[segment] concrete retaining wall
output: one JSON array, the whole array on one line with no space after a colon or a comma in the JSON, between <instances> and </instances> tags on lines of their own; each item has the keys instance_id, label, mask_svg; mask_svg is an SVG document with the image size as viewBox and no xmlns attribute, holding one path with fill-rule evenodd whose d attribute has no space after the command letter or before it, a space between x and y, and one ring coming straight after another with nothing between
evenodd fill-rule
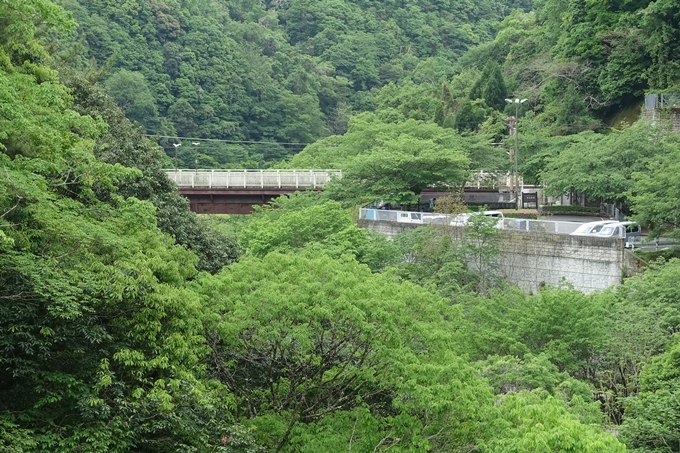
<instances>
[{"instance_id":1,"label":"concrete retaining wall","mask_svg":"<svg viewBox=\"0 0 680 453\"><path fill-rule=\"evenodd\" d=\"M655 109L643 109L641 115L643 117L648 119L655 125L661 125L668 124L673 132L680 133L680 109L676 108L659 108Z\"/></svg>"},{"instance_id":2,"label":"concrete retaining wall","mask_svg":"<svg viewBox=\"0 0 680 453\"><path fill-rule=\"evenodd\" d=\"M537 292L545 284L558 285L562 279L573 284L575 288L586 293L604 289L616 284L620 284L624 276L624 253L623 240L613 239L530 232L518 232L504 231L502 245L503 256L501 262L505 276L526 291Z\"/></svg>"},{"instance_id":3,"label":"concrete retaining wall","mask_svg":"<svg viewBox=\"0 0 680 453\"><path fill-rule=\"evenodd\" d=\"M564 279L577 289L585 293L601 290L621 283L622 279L639 271L639 266L634 254L624 248L623 240L603 238L532 232L501 231L502 238L501 243L502 256L500 262L501 274L527 292L538 292L543 285L557 285ZM415 228L420 225L378 221L361 220L358 226L388 235L399 234L405 230ZM465 228L447 226L447 232L462 239Z\"/></svg>"}]
</instances>

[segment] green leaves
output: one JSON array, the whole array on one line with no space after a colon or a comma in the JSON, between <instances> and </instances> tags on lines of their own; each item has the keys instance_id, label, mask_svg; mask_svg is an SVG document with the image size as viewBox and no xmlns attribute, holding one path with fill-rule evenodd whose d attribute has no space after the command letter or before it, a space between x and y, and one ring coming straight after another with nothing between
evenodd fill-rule
<instances>
[{"instance_id":1,"label":"green leaves","mask_svg":"<svg viewBox=\"0 0 680 453\"><path fill-rule=\"evenodd\" d=\"M497 407L499 417L491 426L492 432L490 440L480 449L485 452L532 452L536 451L557 452L619 452L623 453L627 450L615 437L598 427L579 423L576 417L568 413L564 406L552 397L540 391L511 394L501 399Z\"/></svg>"},{"instance_id":2,"label":"green leaves","mask_svg":"<svg viewBox=\"0 0 680 453\"><path fill-rule=\"evenodd\" d=\"M349 114L373 109L377 90L390 83L401 84L411 79L417 83L427 79L426 92L443 76L453 74L452 64L471 46L490 40L495 33L494 24L518 7L528 11L531 6L525 1L487 0L466 4L457 1L392 3L352 2L344 0L282 1L248 4L240 1L223 4L184 4L158 1L113 4L103 1L73 1L64 2L78 19L81 42L71 43L68 57L75 61L109 62L113 69L108 84L114 86L112 94L128 108L129 117L142 123L150 134L179 135L219 139L290 143L285 148L272 150L272 144L260 143L249 147L213 142L205 152L213 158L212 165L241 166L247 161L261 165L289 157L301 148L295 144L312 142L328 134L344 132ZM427 96L413 100L410 107L421 106L432 113L439 100ZM425 119L421 113L404 112L406 118ZM131 92L139 95L135 100L128 98ZM121 87L121 81L131 82Z\"/></svg>"},{"instance_id":3,"label":"green leaves","mask_svg":"<svg viewBox=\"0 0 680 453\"><path fill-rule=\"evenodd\" d=\"M572 190L582 191L594 198L601 197L606 201L624 201L634 186L631 176L634 172L642 170L648 161L659 151L657 143L658 136L645 123L619 131L613 131L607 135L600 135L588 132L577 135L578 142L572 143L549 162L541 175L542 182L548 186L552 194L560 194Z\"/></svg>"},{"instance_id":4,"label":"green leaves","mask_svg":"<svg viewBox=\"0 0 680 453\"><path fill-rule=\"evenodd\" d=\"M290 210L279 215L262 215L252 221L243 234L243 242L247 252L261 258L270 252L275 251L284 253L303 246L311 242L320 241L351 226L350 213L341 208L337 202L327 202L320 205L312 206L299 210Z\"/></svg>"},{"instance_id":5,"label":"green leaves","mask_svg":"<svg viewBox=\"0 0 680 453\"><path fill-rule=\"evenodd\" d=\"M143 125L150 130L158 129L160 127L157 108L151 92L143 75L137 72L133 72L125 70L120 70L108 79L106 83L110 94L116 101L120 107L124 109L129 119Z\"/></svg>"},{"instance_id":6,"label":"green leaves","mask_svg":"<svg viewBox=\"0 0 680 453\"><path fill-rule=\"evenodd\" d=\"M363 114L353 119L347 133L341 137L333 137L312 145L296 156L287 166L301 168L342 168L344 177L331 183L324 189L326 195L347 205L353 205L380 200L395 203L415 203L422 189L429 185L444 184L462 184L468 161L463 151L461 139L452 132L436 125L413 120L397 123L385 123L372 114ZM330 143L335 143L329 150Z\"/></svg>"},{"instance_id":7,"label":"green leaves","mask_svg":"<svg viewBox=\"0 0 680 453\"><path fill-rule=\"evenodd\" d=\"M208 433L217 439L207 427L212 417L227 420L221 387L199 380L205 341L197 296L183 288L187 279L195 276L196 255L176 245L156 228L156 208L149 202L116 194L116 185L134 182L143 172L96 160L94 153L95 141L108 125L71 109L71 98L51 70L30 63L19 68L5 66L0 72L1 129L0 180L0 357L0 426L12 443L9 448L56 452L83 449L94 452L123 451L133 447L175 450L181 445L207 445Z\"/></svg>"},{"instance_id":8,"label":"green leaves","mask_svg":"<svg viewBox=\"0 0 680 453\"><path fill-rule=\"evenodd\" d=\"M34 66L29 63L46 58L48 54L36 38L36 33L39 26L45 25L54 32L65 34L75 28L75 24L64 10L59 6L47 0L18 0L10 2L1 2L0 7L0 14L5 20L0 38L3 43L0 53L0 60L8 59L0 64L0 69L9 69L4 66L8 63L28 67Z\"/></svg>"},{"instance_id":9,"label":"green leaves","mask_svg":"<svg viewBox=\"0 0 680 453\"><path fill-rule=\"evenodd\" d=\"M124 179L120 178L116 183L120 195L150 201L156 209L153 220L163 232L171 235L178 244L186 245L199 256L198 270L217 272L224 266L236 260L241 252L239 245L233 237L218 232L212 229L195 214L189 211L188 201L178 194L175 186L162 171L163 153L161 149L143 136L141 130L127 119L111 98L104 94L103 89L95 85L83 76L65 70L60 77L71 87L75 101L74 107L80 114L101 117L109 126L108 131L96 138L95 153L98 158L110 164L117 164L136 168L137 172L127 168ZM100 177L94 190L102 197L112 189Z\"/></svg>"},{"instance_id":10,"label":"green leaves","mask_svg":"<svg viewBox=\"0 0 680 453\"><path fill-rule=\"evenodd\" d=\"M484 136L463 138L429 120L448 126L477 73L473 68L437 88L450 70L441 55L454 55L490 33L488 23L457 30L432 24L456 23L450 13L474 15L497 4L479 1L472 10L454 2L369 5L362 1L231 3L227 7L198 1L180 4L92 2L78 12L93 55L121 54L120 63L131 67L108 80L112 90L142 121L154 116L154 105L176 122L156 126L232 139L266 137L310 141L323 134L331 116L333 129L342 132L352 107L364 108L374 101L373 87L393 81L376 99L378 110L352 118L347 133L312 144L289 165L343 168L343 176L324 193L284 197L235 228L249 256L237 263L241 247L233 237L215 233L190 213L162 171L162 151L146 140L104 93L85 78L63 70L60 84L35 36L39 26L69 22L59 10L44 2L24 0L0 5L5 27L0 34L0 408L0 449L11 451L197 451L340 451L619 452L624 448L601 428L596 405L602 403L610 419L621 422L621 398L627 398L625 437L633 448L650 452L677 441L678 346L669 336L679 328L676 261L650 271L616 291L587 297L568 288L545 288L531 296L488 280L498 265L498 231L482 217L473 218L465 239L429 228L391 242L357 228L343 204L380 200L405 203L414 200L425 185L461 185L472 153L476 162L500 162L482 143L501 134L500 113L483 124ZM674 215L675 186L663 168L675 169L677 142L665 135L633 128L606 135L585 134L552 141L527 130L528 167L558 190L585 190L592 196L633 201L643 221L668 229ZM564 54L596 55L589 46L601 36L584 27L590 14L605 28L617 19L601 5L545 3L539 20L515 14L498 42L477 51L486 63L508 47L528 62L538 34L527 29L546 20L545 11L556 11L552 25L576 24L567 39L554 34L542 39L559 43ZM509 83L524 87L546 71L569 82L547 83L544 116L568 125L588 116L583 88L571 79L586 64L552 63ZM239 156L258 162L281 157L294 148L238 149L207 145L200 158L225 163ZM473 91L484 109L503 92L500 68L490 63ZM614 98L641 81L625 79L622 85L588 74L585 86L606 82ZM609 75L638 61L617 47ZM439 56L418 67L414 53ZM651 6L668 15L672 7L658 2ZM412 71L414 83L395 84ZM286 29L300 48L287 46ZM639 50L647 43L639 36L632 47Z\"/></svg>"},{"instance_id":11,"label":"green leaves","mask_svg":"<svg viewBox=\"0 0 680 453\"><path fill-rule=\"evenodd\" d=\"M340 193L336 196L332 186L327 189L330 197L342 197L364 202L381 199L389 203L414 204L418 202L421 190L430 185L445 184L459 184L463 181L467 160L461 150L446 149L432 142L403 136L397 139L383 142L380 147L375 147L370 154L358 156L343 169L343 178L334 183L339 186Z\"/></svg>"},{"instance_id":12,"label":"green leaves","mask_svg":"<svg viewBox=\"0 0 680 453\"><path fill-rule=\"evenodd\" d=\"M603 335L599 322L602 311L599 301L590 299L574 290L566 289L552 288L542 291L540 295L530 296L522 294L518 290L500 292L492 291L489 298L480 297L463 300L465 320L461 341L468 345L465 350L474 358L484 359L489 354L522 356L528 352L535 354L543 353L562 371L567 371L582 378L587 374L589 363L602 347Z\"/></svg>"},{"instance_id":13,"label":"green leaves","mask_svg":"<svg viewBox=\"0 0 680 453\"><path fill-rule=\"evenodd\" d=\"M260 260L246 259L217 276L199 281L202 288L213 287L207 294L217 315L208 324L215 334L209 336L217 361L215 365L220 376L239 396L240 413L262 429L271 432L275 413L283 425L278 432L276 442L282 442L288 435L286 426L306 423L309 430L322 429L330 420L314 427L313 423L328 417L361 417L361 407L366 406L379 414L388 411L391 404L404 413L394 419L392 437L406 436L402 445L418 444L417 435L432 434L444 427L442 414L450 413L462 425L475 417L467 412L486 398L485 387L461 361L447 353L450 336L449 320L456 319L455 312L436 297L407 283L398 284L386 276L372 275L368 269L351 261L342 262L324 257L287 256L273 253ZM446 436L464 436L462 431L452 429ZM301 428L297 428L290 433L293 440ZM347 415L334 414L350 411Z\"/></svg>"},{"instance_id":14,"label":"green leaves","mask_svg":"<svg viewBox=\"0 0 680 453\"><path fill-rule=\"evenodd\" d=\"M678 165L678 158L680 154L680 144L675 136L670 135L656 144L656 150L654 158L649 160L645 168L632 174L635 186L629 191L632 207L635 212L635 219L651 228L653 237L667 232L677 236L679 210L677 200L680 193L680 187L675 176L680 169Z\"/></svg>"},{"instance_id":15,"label":"green leaves","mask_svg":"<svg viewBox=\"0 0 680 453\"><path fill-rule=\"evenodd\" d=\"M626 401L626 420L622 428L622 436L628 445L638 451L647 452L678 451L678 415L680 408L678 401L678 394L680 390L680 372L679 349L676 337L665 353L659 356L644 370L642 377L642 386L639 395Z\"/></svg>"}]
</instances>

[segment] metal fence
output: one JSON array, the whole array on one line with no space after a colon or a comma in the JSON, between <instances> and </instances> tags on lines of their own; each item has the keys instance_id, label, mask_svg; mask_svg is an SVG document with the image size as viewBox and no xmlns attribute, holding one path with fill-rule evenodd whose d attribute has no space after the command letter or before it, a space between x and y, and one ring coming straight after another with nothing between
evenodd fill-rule
<instances>
[{"instance_id":1,"label":"metal fence","mask_svg":"<svg viewBox=\"0 0 680 453\"><path fill-rule=\"evenodd\" d=\"M392 210L373 209L361 208L359 218L362 219L383 221L420 224L448 224L453 220L453 216L443 214L419 212Z\"/></svg>"},{"instance_id":2,"label":"metal fence","mask_svg":"<svg viewBox=\"0 0 680 453\"><path fill-rule=\"evenodd\" d=\"M575 222L551 221L528 219L505 218L503 221L503 229L507 230L522 231L527 231L542 232L558 234L569 234L575 231L581 224Z\"/></svg>"},{"instance_id":3,"label":"metal fence","mask_svg":"<svg viewBox=\"0 0 680 453\"><path fill-rule=\"evenodd\" d=\"M645 109L671 108L676 108L680 107L680 94L649 94L645 96Z\"/></svg>"},{"instance_id":4,"label":"metal fence","mask_svg":"<svg viewBox=\"0 0 680 453\"><path fill-rule=\"evenodd\" d=\"M416 224L424 225L429 224L437 224L459 226L464 226L467 222L465 217L434 213L428 213L405 211L399 211L365 208L360 208L359 219ZM526 219L504 218L499 220L498 227L506 230L521 231L543 232L557 234L569 234L575 231L580 225L580 223Z\"/></svg>"},{"instance_id":5,"label":"metal fence","mask_svg":"<svg viewBox=\"0 0 680 453\"><path fill-rule=\"evenodd\" d=\"M165 170L168 177L176 183L179 188L201 188L224 189L289 188L302 189L315 188L325 185L334 177L340 178L342 173L338 170L215 170L200 170L196 171L184 170Z\"/></svg>"},{"instance_id":6,"label":"metal fence","mask_svg":"<svg viewBox=\"0 0 680 453\"><path fill-rule=\"evenodd\" d=\"M215 169L181 170L165 169L166 174L181 188L316 188L328 183L332 177L340 178L342 174L340 170L333 169L325 170L291 170ZM511 186L512 176L507 173L478 171L471 173L465 187L469 189L497 189ZM520 176L520 185L524 184Z\"/></svg>"}]
</instances>

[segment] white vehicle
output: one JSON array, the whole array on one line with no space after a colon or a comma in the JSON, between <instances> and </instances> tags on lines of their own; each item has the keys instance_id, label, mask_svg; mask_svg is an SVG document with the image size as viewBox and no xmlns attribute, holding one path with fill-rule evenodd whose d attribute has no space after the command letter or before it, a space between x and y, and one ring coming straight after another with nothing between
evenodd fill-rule
<instances>
[{"instance_id":1,"label":"white vehicle","mask_svg":"<svg viewBox=\"0 0 680 453\"><path fill-rule=\"evenodd\" d=\"M504 214L500 211L482 211L484 212L472 213L465 213L456 215L451 222L450 225L455 226L465 226L469 224L469 219L473 216L477 216L481 215L498 219L496 224L496 228L502 229L504 224Z\"/></svg>"},{"instance_id":2,"label":"white vehicle","mask_svg":"<svg viewBox=\"0 0 680 453\"><path fill-rule=\"evenodd\" d=\"M406 223L414 223L423 224L423 213L419 212L401 211L392 211L397 213L397 222Z\"/></svg>"},{"instance_id":3,"label":"white vehicle","mask_svg":"<svg viewBox=\"0 0 680 453\"><path fill-rule=\"evenodd\" d=\"M622 222L618 222L605 225L595 236L600 237L620 238L625 239L641 235L641 230L640 225L635 222L627 221Z\"/></svg>"},{"instance_id":4,"label":"white vehicle","mask_svg":"<svg viewBox=\"0 0 680 453\"><path fill-rule=\"evenodd\" d=\"M597 221L585 223L579 226L574 232L570 233L572 235L579 236L583 236L595 234L599 233L604 226L608 224L617 223L617 220L603 220L601 221Z\"/></svg>"}]
</instances>

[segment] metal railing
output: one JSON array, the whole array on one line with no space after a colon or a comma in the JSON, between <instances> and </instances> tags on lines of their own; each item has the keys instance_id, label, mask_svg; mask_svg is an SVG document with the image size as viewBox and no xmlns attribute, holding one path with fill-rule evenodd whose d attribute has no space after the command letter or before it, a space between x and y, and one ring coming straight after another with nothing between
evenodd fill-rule
<instances>
[{"instance_id":1,"label":"metal railing","mask_svg":"<svg viewBox=\"0 0 680 453\"><path fill-rule=\"evenodd\" d=\"M656 250L679 246L678 245L678 241L674 239L663 237L658 237L649 241L649 237L640 236L634 236L625 239L625 247L634 250L638 248L644 247L648 249L652 247Z\"/></svg>"},{"instance_id":2,"label":"metal railing","mask_svg":"<svg viewBox=\"0 0 680 453\"><path fill-rule=\"evenodd\" d=\"M165 170L168 177L176 183L179 188L241 189L271 189L275 188L284 189L305 189L321 187L329 182L334 177L339 179L342 175L340 170L231 170L199 169L198 171L188 170Z\"/></svg>"},{"instance_id":3,"label":"metal railing","mask_svg":"<svg viewBox=\"0 0 680 453\"><path fill-rule=\"evenodd\" d=\"M425 224L449 224L454 217L446 214L393 210L371 209L367 208L361 208L359 216L361 219L406 223Z\"/></svg>"},{"instance_id":4,"label":"metal railing","mask_svg":"<svg viewBox=\"0 0 680 453\"><path fill-rule=\"evenodd\" d=\"M542 232L558 234L570 234L576 230L581 224L574 222L556 221L552 221L529 219L525 219L505 218L503 221L503 229L507 230L522 231Z\"/></svg>"},{"instance_id":5,"label":"metal railing","mask_svg":"<svg viewBox=\"0 0 680 453\"><path fill-rule=\"evenodd\" d=\"M467 224L465 217L437 213L431 213L365 208L361 208L359 214L360 219L427 225L425 224L437 224L459 226L463 226ZM528 219L504 218L499 220L497 227L506 230L534 232L543 232L557 234L569 234L575 231L581 223L571 222L551 221Z\"/></svg>"}]
</instances>

